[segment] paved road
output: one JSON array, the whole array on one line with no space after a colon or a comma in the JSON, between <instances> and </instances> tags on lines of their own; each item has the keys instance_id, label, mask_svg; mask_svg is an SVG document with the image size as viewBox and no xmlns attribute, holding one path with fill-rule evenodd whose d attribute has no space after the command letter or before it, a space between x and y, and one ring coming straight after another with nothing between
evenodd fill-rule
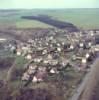
<instances>
[{"instance_id":1,"label":"paved road","mask_svg":"<svg viewBox=\"0 0 99 100\"><path fill-rule=\"evenodd\" d=\"M98 91L99 91L99 58L98 58L93 65L89 74L89 76L85 86L85 88L80 98L78 99L81 100L99 100L99 92L95 92Z\"/></svg>"},{"instance_id":2,"label":"paved road","mask_svg":"<svg viewBox=\"0 0 99 100\"><path fill-rule=\"evenodd\" d=\"M89 74L88 72L85 76L85 78L83 79L81 84L80 84L75 92L75 94L69 99L72 100L78 100L78 99L84 88L87 80L88 80Z\"/></svg>"},{"instance_id":3,"label":"paved road","mask_svg":"<svg viewBox=\"0 0 99 100\"><path fill-rule=\"evenodd\" d=\"M70 100L91 100L87 98L87 99L85 98L83 99L78 98L79 98L83 91L86 90L86 88L89 84L90 83L90 80L93 80L91 79L93 77L94 78L94 75L93 75L95 73L96 67L94 66L99 65L99 58L97 58L93 65L91 66L90 72L89 72L85 75L85 78L82 81L82 83L78 87L75 94L70 98ZM90 92L92 90L86 91L86 93L83 94L85 94L88 95L88 93L90 94ZM93 87L90 85L91 87ZM90 89L92 89L90 88ZM97 64L98 63L98 64ZM87 94L86 94L87 93Z\"/></svg>"}]
</instances>

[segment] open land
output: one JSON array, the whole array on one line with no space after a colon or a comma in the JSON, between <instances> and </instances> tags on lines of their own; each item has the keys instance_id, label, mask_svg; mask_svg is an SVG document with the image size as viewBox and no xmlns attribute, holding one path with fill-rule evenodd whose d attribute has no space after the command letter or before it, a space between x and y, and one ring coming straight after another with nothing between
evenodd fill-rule
<instances>
[{"instance_id":1,"label":"open land","mask_svg":"<svg viewBox=\"0 0 99 100\"><path fill-rule=\"evenodd\" d=\"M37 9L33 10L0 10L0 100L69 100L76 92L78 86L79 88L85 76L94 67L91 66L99 55L99 36L98 9L74 9L44 10L40 10Z\"/></svg>"}]
</instances>

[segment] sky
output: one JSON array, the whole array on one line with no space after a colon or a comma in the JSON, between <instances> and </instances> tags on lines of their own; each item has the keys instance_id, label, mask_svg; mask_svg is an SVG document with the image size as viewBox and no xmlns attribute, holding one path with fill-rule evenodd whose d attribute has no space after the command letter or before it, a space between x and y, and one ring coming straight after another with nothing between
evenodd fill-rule
<instances>
[{"instance_id":1,"label":"sky","mask_svg":"<svg viewBox=\"0 0 99 100\"><path fill-rule=\"evenodd\" d=\"M99 0L0 0L0 9L29 9L44 8L99 8Z\"/></svg>"}]
</instances>

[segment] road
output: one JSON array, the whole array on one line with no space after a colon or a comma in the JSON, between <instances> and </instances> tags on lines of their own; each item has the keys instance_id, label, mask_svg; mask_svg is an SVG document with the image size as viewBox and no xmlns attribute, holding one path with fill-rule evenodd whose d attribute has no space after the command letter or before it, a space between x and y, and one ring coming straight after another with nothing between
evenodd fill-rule
<instances>
[{"instance_id":1,"label":"road","mask_svg":"<svg viewBox=\"0 0 99 100\"><path fill-rule=\"evenodd\" d=\"M82 81L82 82L78 87L75 94L69 99L72 100L91 100L90 97L91 99L91 94L93 93L91 93L96 84L96 79L95 81L96 77L95 79L95 74L97 70L97 67L99 69L98 67L99 63L99 58L97 58L93 65L91 65L90 73L89 71L85 76L85 77ZM81 95L81 99L80 97ZM82 95L82 93L83 93L83 94Z\"/></svg>"},{"instance_id":2,"label":"road","mask_svg":"<svg viewBox=\"0 0 99 100\"><path fill-rule=\"evenodd\" d=\"M94 63L89 74L88 80L86 82L84 90L79 99L80 100L99 100L99 86L98 88L99 82L99 57ZM97 91L97 92L96 93L96 91Z\"/></svg>"}]
</instances>

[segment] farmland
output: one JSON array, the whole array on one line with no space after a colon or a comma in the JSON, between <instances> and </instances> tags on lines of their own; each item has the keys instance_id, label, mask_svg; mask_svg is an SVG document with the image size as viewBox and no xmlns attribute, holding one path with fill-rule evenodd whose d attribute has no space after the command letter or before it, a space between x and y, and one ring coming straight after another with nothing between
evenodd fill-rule
<instances>
[{"instance_id":1,"label":"farmland","mask_svg":"<svg viewBox=\"0 0 99 100\"><path fill-rule=\"evenodd\" d=\"M22 18L27 19L33 20L31 19L35 20L48 24L61 29L66 29L70 31L78 31L76 27L71 23L67 23L62 21L57 21L59 20L52 19L48 16L42 15L38 15L40 16L22 16Z\"/></svg>"},{"instance_id":2,"label":"farmland","mask_svg":"<svg viewBox=\"0 0 99 100\"><path fill-rule=\"evenodd\" d=\"M29 27L27 28L31 27L29 28L34 27L41 27L39 28L45 27L43 28L47 27L45 28L53 27L51 26L46 24L35 20L29 21L31 20L24 20L20 17L25 16L29 15L27 16L43 15L47 15L53 18L54 19L61 20L59 21L69 22L73 24L79 28L90 29L95 29L99 28L99 22L98 24L99 20L98 18L99 16L99 10L97 9L66 9L56 10L58 9L54 10L42 10L37 9L33 10L20 10L10 11L6 13L6 11L4 12L1 11L0 14L0 24L2 24L2 22L5 26L9 25L11 28L13 23L13 26L15 26L19 28L24 28ZM6 21L6 25L4 24Z\"/></svg>"},{"instance_id":3,"label":"farmland","mask_svg":"<svg viewBox=\"0 0 99 100\"><path fill-rule=\"evenodd\" d=\"M38 28L36 27L41 28L41 27L44 28L52 28L52 26L39 22L40 21L30 20L22 19L21 21L16 23L17 28Z\"/></svg>"}]
</instances>

